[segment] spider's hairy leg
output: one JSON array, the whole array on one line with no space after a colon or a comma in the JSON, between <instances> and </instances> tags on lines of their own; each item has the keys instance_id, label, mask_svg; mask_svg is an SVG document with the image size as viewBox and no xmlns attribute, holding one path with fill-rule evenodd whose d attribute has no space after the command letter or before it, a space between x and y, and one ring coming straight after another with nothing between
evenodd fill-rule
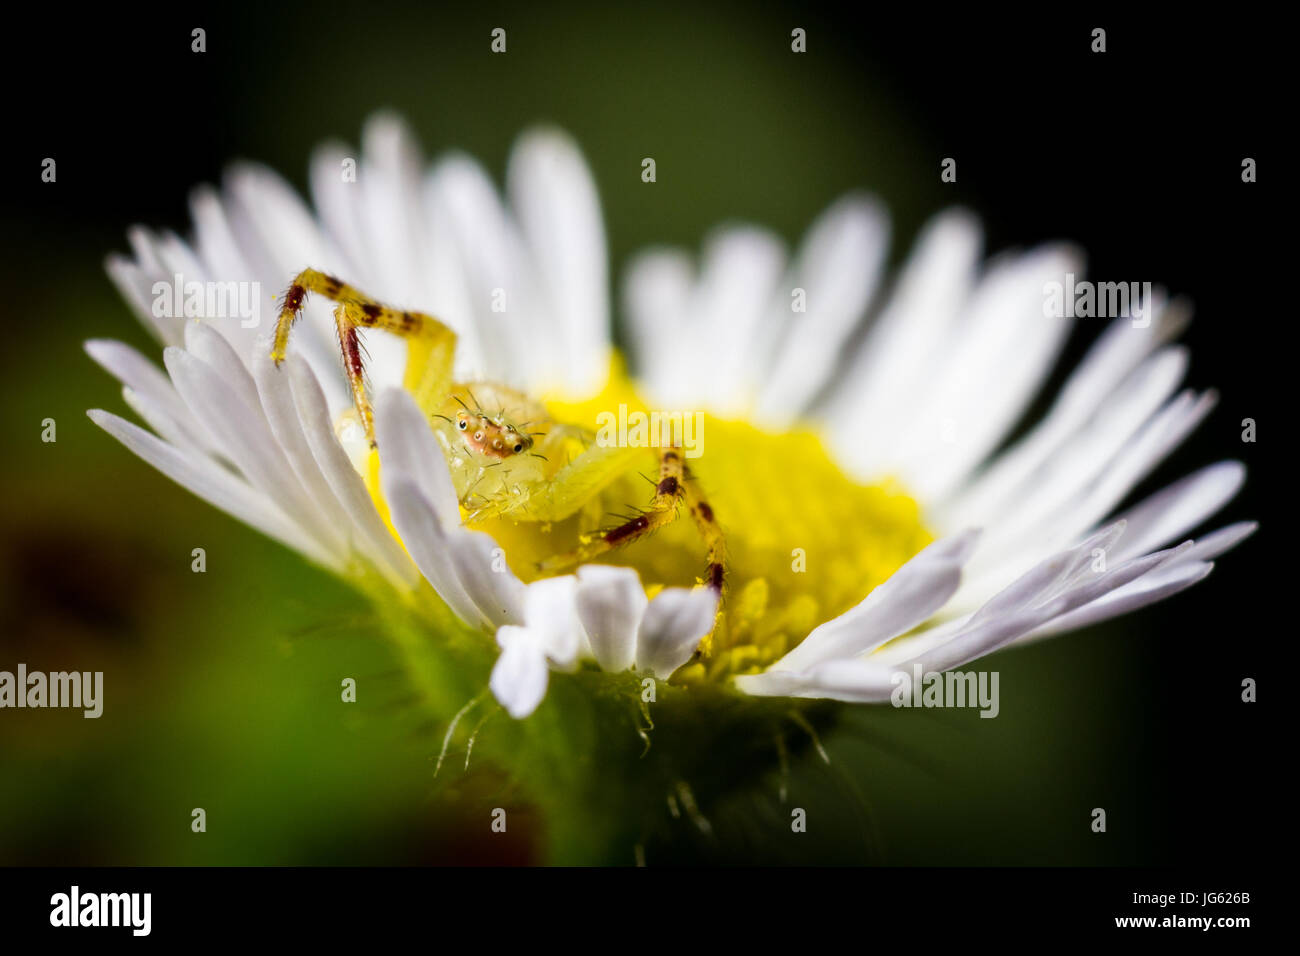
<instances>
[{"instance_id":1,"label":"spider's hairy leg","mask_svg":"<svg viewBox=\"0 0 1300 956\"><path fill-rule=\"evenodd\" d=\"M277 318L271 356L277 367L286 357L291 328L301 314L308 292L320 293L333 301L343 301L347 293L361 294L338 279L308 267L293 278L283 297L281 309Z\"/></svg>"},{"instance_id":2,"label":"spider's hairy leg","mask_svg":"<svg viewBox=\"0 0 1300 956\"><path fill-rule=\"evenodd\" d=\"M550 573L590 560L618 547L632 542L672 522L678 516L678 507L686 496L684 463L679 450L674 447L659 451L659 479L655 486L655 494L648 508L629 520L611 529L584 535L578 548L566 554L553 557L541 562L540 570Z\"/></svg>"},{"instance_id":3,"label":"spider's hairy leg","mask_svg":"<svg viewBox=\"0 0 1300 956\"><path fill-rule=\"evenodd\" d=\"M718 606L715 615L715 626L703 639L699 648L704 657L709 657L713 654L717 622L723 613L722 600L724 578L725 548L725 538L712 509L688 470L685 487L685 501L697 528L706 546L707 558L704 582L718 597Z\"/></svg>"},{"instance_id":4,"label":"spider's hairy leg","mask_svg":"<svg viewBox=\"0 0 1300 956\"><path fill-rule=\"evenodd\" d=\"M340 304L334 313L340 346L356 406L365 426L367 437L374 446L373 415L365 392L363 358L357 331L361 328L378 328L410 339L404 385L415 397L420 407L428 411L440 404L450 389L456 336L450 328L431 316L421 313L393 309L338 279L313 269L304 269L289 285L277 321L271 355L278 366L286 357L290 331L301 311L308 293L318 293Z\"/></svg>"},{"instance_id":5,"label":"spider's hairy leg","mask_svg":"<svg viewBox=\"0 0 1300 956\"><path fill-rule=\"evenodd\" d=\"M705 575L705 583L721 597L723 586L725 554L725 538L712 509L688 472L685 485L685 500L691 515L705 543L707 551L707 565Z\"/></svg>"}]
</instances>

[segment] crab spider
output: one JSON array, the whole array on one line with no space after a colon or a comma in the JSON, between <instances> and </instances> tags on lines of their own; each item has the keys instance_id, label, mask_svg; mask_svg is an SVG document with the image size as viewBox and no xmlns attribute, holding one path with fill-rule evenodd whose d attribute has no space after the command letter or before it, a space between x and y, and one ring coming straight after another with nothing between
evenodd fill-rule
<instances>
[{"instance_id":1,"label":"crab spider","mask_svg":"<svg viewBox=\"0 0 1300 956\"><path fill-rule=\"evenodd\" d=\"M507 386L489 382L457 383L452 379L456 334L438 319L422 313L392 309L339 279L309 268L292 279L277 319L271 356L277 366L285 359L291 330L309 293L317 293L336 303L334 314L339 345L357 413L371 447L375 447L373 412L366 386L359 330L380 329L410 340L404 383L426 415L445 453L466 524L501 516L520 521L553 522L570 517L599 496L613 481L633 469L644 449L601 445L583 428L554 421L543 403ZM712 509L691 479L679 447L657 448L659 475L650 504L616 526L582 533L577 549L540 561L538 571L552 574L642 538L676 519L684 502L708 549L704 582L721 595L726 545ZM577 445L583 449L570 459L567 453Z\"/></svg>"}]
</instances>

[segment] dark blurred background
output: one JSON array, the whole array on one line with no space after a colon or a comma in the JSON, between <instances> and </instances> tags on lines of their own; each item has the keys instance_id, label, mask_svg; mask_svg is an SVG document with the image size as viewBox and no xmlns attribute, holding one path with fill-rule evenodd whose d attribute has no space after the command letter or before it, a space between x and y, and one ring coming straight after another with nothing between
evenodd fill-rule
<instances>
[{"instance_id":1,"label":"dark blurred background","mask_svg":"<svg viewBox=\"0 0 1300 956\"><path fill-rule=\"evenodd\" d=\"M489 771L434 786L430 772L444 729L424 723L364 601L346 586L193 498L127 453L84 417L89 406L125 413L118 387L82 353L86 337L117 337L159 355L103 274L102 261L134 222L188 232L187 192L240 157L267 161L305 192L309 150L327 137L356 143L365 117L384 106L406 115L430 155L455 146L476 155L499 180L511 140L526 124L548 119L571 131L585 151L601 191L616 277L632 251L652 241L697 245L719 219L765 223L792 242L833 198L854 187L879 193L893 213L895 263L927 216L958 202L982 215L992 251L1066 237L1085 246L1092 277L1154 280L1195 300L1189 385L1221 389L1220 407L1136 496L1222 457L1246 461L1249 484L1218 520L1263 519L1264 527L1192 592L1107 626L999 656L1003 714L994 722L966 713L857 709L829 743L832 768L805 759L792 768L791 797L821 823L798 841L757 823L771 795L746 795L715 817L717 841L662 847L662 858L761 862L1026 863L1248 863L1265 854L1274 829L1276 685L1264 680L1291 628L1279 625L1275 552L1284 528L1270 501L1280 431L1275 363L1291 304L1277 293L1282 269L1282 159L1274 150L1280 34L1260 17L1170 22L1122 13L890 17L812 5L658 2L634 4L478 4L470 11L384 2L149 11L120 7L70 17L44 12L13 36L4 67L10 128L0 246L9 337L0 357L5 467L0 474L0 668L105 670L107 716L95 722L70 711L0 711L0 863L376 863L537 861L537 839L522 825L507 839L475 837L495 786ZM1083 319L1052 382L1058 382L1102 326ZM368 689L351 709L337 705L340 667ZM210 832L196 839L187 826L191 807L207 808ZM1261 702L1241 704L1240 681L1260 678ZM490 30L508 29L508 54L489 53ZM1107 807L1109 832L1091 834L1088 812ZM640 183L640 159L655 156L659 182ZM207 548L208 574L190 573L190 550ZM940 183L939 161L958 159L958 183ZM807 29L808 53L790 53L791 28ZM1242 158L1259 161L1259 183L1241 183ZM58 160L58 184L39 182L45 156ZM1089 52L1092 28L1107 29L1107 53ZM1259 443L1240 442L1245 417L1259 421ZM192 28L207 29L207 53L190 52ZM58 443L39 441L45 417L58 420Z\"/></svg>"}]
</instances>

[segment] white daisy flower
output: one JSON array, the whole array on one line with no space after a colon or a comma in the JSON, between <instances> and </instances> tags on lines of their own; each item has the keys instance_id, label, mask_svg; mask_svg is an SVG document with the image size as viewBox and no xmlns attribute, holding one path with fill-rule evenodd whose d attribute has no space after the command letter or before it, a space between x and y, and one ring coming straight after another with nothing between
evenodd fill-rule
<instances>
[{"instance_id":1,"label":"white daisy flower","mask_svg":"<svg viewBox=\"0 0 1300 956\"><path fill-rule=\"evenodd\" d=\"M108 272L164 347L164 371L123 343L90 341L88 353L124 384L124 398L152 433L101 409L90 417L147 462L213 504L339 574L444 608L500 649L488 683L496 699L517 719L539 707L553 671L597 670L758 696L888 700L898 670L946 671L1007 646L1095 623L1164 598L1206 577L1215 558L1255 529L1246 522L1176 544L1231 498L1244 480L1241 464L1222 461L1180 481L1117 516L1114 509L1209 412L1214 395L1180 390L1187 350L1171 343L1188 317L1181 302L1147 302L1143 320L1116 318L1068 379L1045 418L1007 448L1003 443L1045 382L1072 324L1043 313L1045 284L1083 271L1076 251L1056 245L982 261L979 224L964 212L943 213L927 226L899 277L886 281L887 217L873 200L849 195L817 218L793 255L768 231L735 225L710 236L700 262L682 250L652 250L636 258L622 284L630 366L612 345L605 239L596 189L576 146L554 130L525 134L509 158L504 203L480 166L464 155L445 155L426 172L403 125L383 116L368 124L356 182L344 181L345 147L323 146L312 160L313 211L272 171L248 164L232 168L222 190L195 191L193 239L132 229L133 257L110 257ZM366 337L375 452L353 400L327 295L308 296L283 364L272 361L274 316L218 318L155 308L161 289L183 283L248 283L279 292L306 267L384 302L437 317L455 332L454 379L491 396L526 396L549 422L538 447L589 446L598 415L647 409L701 416L701 456L687 462L696 497L671 484L703 529L715 518L726 544L725 575L686 519L609 550L643 514L611 529L602 516L614 506L644 506L650 493L635 472L654 465L651 451L635 448L567 513L548 518L545 501L566 462L543 457L529 480L484 495L466 474L490 475L481 445L507 420L460 402L482 424L480 445L460 446L423 374L429 363L408 340L380 331ZM549 561L564 553L590 559L558 577Z\"/></svg>"}]
</instances>

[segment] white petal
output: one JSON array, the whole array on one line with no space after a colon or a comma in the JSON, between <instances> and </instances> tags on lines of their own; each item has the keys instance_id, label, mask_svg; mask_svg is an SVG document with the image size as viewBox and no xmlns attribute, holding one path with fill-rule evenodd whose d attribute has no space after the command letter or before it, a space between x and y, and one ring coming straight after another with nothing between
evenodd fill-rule
<instances>
[{"instance_id":1,"label":"white petal","mask_svg":"<svg viewBox=\"0 0 1300 956\"><path fill-rule=\"evenodd\" d=\"M533 633L538 644L553 663L562 668L573 667L585 637L576 606L577 578L571 575L542 579L528 585L524 597L524 616L528 630Z\"/></svg>"},{"instance_id":2,"label":"white petal","mask_svg":"<svg viewBox=\"0 0 1300 956\"><path fill-rule=\"evenodd\" d=\"M1117 522L1096 533L1075 547L1055 555L1039 563L985 603L973 617L971 623L976 624L989 619L1008 615L1059 593L1102 554L1109 554L1125 529L1123 522Z\"/></svg>"},{"instance_id":3,"label":"white petal","mask_svg":"<svg viewBox=\"0 0 1300 956\"><path fill-rule=\"evenodd\" d=\"M256 397L267 417L267 421L278 444L289 460L300 481L311 497L313 505L323 514L330 525L336 528L348 528L351 522L320 470L304 432L293 397L290 376L287 370L277 369L269 356L259 353L254 358L254 371L256 383ZM295 356L299 364L303 361Z\"/></svg>"},{"instance_id":4,"label":"white petal","mask_svg":"<svg viewBox=\"0 0 1300 956\"><path fill-rule=\"evenodd\" d=\"M1258 526L1255 522L1240 522L1222 528L1186 546L1174 549L1172 557L1133 582L1052 621L1019 639L1017 643L1023 643L1087 626L1121 615L1172 596L1206 577L1213 568L1212 559L1232 548L1254 532ZM1119 545L1125 544L1127 532Z\"/></svg>"},{"instance_id":5,"label":"white petal","mask_svg":"<svg viewBox=\"0 0 1300 956\"><path fill-rule=\"evenodd\" d=\"M231 229L219 195L213 187L205 185L196 187L191 193L189 205L195 233L197 254L208 265L210 273L223 279L255 279L255 275Z\"/></svg>"},{"instance_id":6,"label":"white petal","mask_svg":"<svg viewBox=\"0 0 1300 956\"><path fill-rule=\"evenodd\" d=\"M1066 274L1082 271L1079 255L1068 249L1051 247L995 262L974 293L962 319L941 358L931 367L926 397L909 416L907 439L897 458L897 466L911 492L931 502L943 498L975 468L1013 426L1050 371L1073 321L1066 316L1044 316L1044 285L1053 281L1064 282Z\"/></svg>"},{"instance_id":7,"label":"white petal","mask_svg":"<svg viewBox=\"0 0 1300 956\"><path fill-rule=\"evenodd\" d=\"M164 268L155 251L155 242L151 231L139 224L128 227L126 235L132 250L136 265L144 272L150 274L160 274L164 273Z\"/></svg>"},{"instance_id":8,"label":"white petal","mask_svg":"<svg viewBox=\"0 0 1300 956\"><path fill-rule=\"evenodd\" d=\"M250 408L237 388L225 380L214 367L198 357L178 348L168 348L164 353L164 361L180 395L192 412L204 421L224 451L251 483L272 498L300 526L314 536L333 553L340 554L346 549L346 542L313 506L272 434L259 406Z\"/></svg>"},{"instance_id":9,"label":"white petal","mask_svg":"<svg viewBox=\"0 0 1300 956\"><path fill-rule=\"evenodd\" d=\"M1044 602L1022 605L1003 613L977 613L965 628L939 647L912 659L907 663L920 662L924 671L945 671L986 655L1040 626L1127 584L1171 557L1171 552L1160 552L1132 560L1102 573L1093 572L1081 583L1062 591Z\"/></svg>"},{"instance_id":10,"label":"white petal","mask_svg":"<svg viewBox=\"0 0 1300 956\"><path fill-rule=\"evenodd\" d=\"M1062 471L1073 462L1085 479L1085 485L1072 495L1027 496L1017 510L991 528L985 548L973 560L954 605L965 608L984 599L999 584L1040 559L1044 553L1076 539L1103 518L1206 416L1216 400L1212 392L1201 396L1186 391L1165 406L1113 452L1090 458L1087 445L1079 442L1062 454L1052 467ZM1105 439L1107 449L1115 445L1113 436Z\"/></svg>"},{"instance_id":11,"label":"white petal","mask_svg":"<svg viewBox=\"0 0 1300 956\"><path fill-rule=\"evenodd\" d=\"M687 310L694 283L694 265L692 257L682 249L655 248L637 253L623 272L623 313L627 319L627 333L633 348L633 364L636 375L649 396L660 399L679 390L678 378L683 376L680 363L674 361L678 336L687 315Z\"/></svg>"},{"instance_id":12,"label":"white petal","mask_svg":"<svg viewBox=\"0 0 1300 956\"><path fill-rule=\"evenodd\" d=\"M346 263L320 230L310 210L297 193L277 172L263 165L245 162L232 165L225 177L226 189L253 232L239 237L246 256L251 252L261 252L265 269L287 286L289 279L308 266L332 272Z\"/></svg>"},{"instance_id":13,"label":"white petal","mask_svg":"<svg viewBox=\"0 0 1300 956\"><path fill-rule=\"evenodd\" d=\"M1008 488L994 505L979 513L981 520L988 522L991 532L989 549L980 559L987 560L1003 550L1022 552L1025 539L1043 539L1043 530L1065 503L1077 500L1110 466L1112 462L1161 409L1183 378L1188 361L1186 349L1170 347L1156 354L1116 387L1089 422L1064 439L1022 484ZM964 511L946 510L942 520L971 520L972 511L968 506ZM1059 542L1047 541L1049 551Z\"/></svg>"},{"instance_id":14,"label":"white petal","mask_svg":"<svg viewBox=\"0 0 1300 956\"><path fill-rule=\"evenodd\" d=\"M413 561L433 588L454 613L471 626L490 629L492 624L467 593L461 581L448 539L453 534L461 532L444 528L441 520L416 484L410 478L387 475L380 471L384 495L389 508L392 521Z\"/></svg>"},{"instance_id":15,"label":"white petal","mask_svg":"<svg viewBox=\"0 0 1300 956\"><path fill-rule=\"evenodd\" d=\"M1004 581L1000 590L984 602L975 613L961 614L949 604L953 618L932 624L899 639L878 651L870 658L875 666L888 666L915 659L946 644L960 634L990 620L1011 618L1044 605L1088 576L1094 566L1101 566L1096 557L1110 554L1125 529L1123 522L1117 522L1093 535L1073 548L1040 561L1008 585Z\"/></svg>"},{"instance_id":16,"label":"white petal","mask_svg":"<svg viewBox=\"0 0 1300 956\"><path fill-rule=\"evenodd\" d=\"M182 329L183 321L168 314L155 315L153 303L155 296L153 290L156 281L160 280L161 274L149 274L134 262L115 254L107 257L105 264L106 271L121 295L131 305L144 326L151 331L162 344L172 346L182 343Z\"/></svg>"},{"instance_id":17,"label":"white petal","mask_svg":"<svg viewBox=\"0 0 1300 956\"><path fill-rule=\"evenodd\" d=\"M269 329L274 305L271 295L280 289L263 289L257 274L247 261L232 231L220 198L211 186L200 186L193 191L190 198L191 215L194 225L196 254L208 268L209 275L217 281L253 284L253 314L238 321L222 321L220 332L235 348L238 354L246 361L252 352L260 329ZM245 320L252 326L245 328ZM287 275L281 281L288 283Z\"/></svg>"},{"instance_id":18,"label":"white petal","mask_svg":"<svg viewBox=\"0 0 1300 956\"><path fill-rule=\"evenodd\" d=\"M821 698L855 702L878 702L888 699L895 685L895 669L879 665L868 659L830 660L808 672L795 673L783 672L769 672L737 678L735 684L742 691L753 696L780 696Z\"/></svg>"},{"instance_id":19,"label":"white petal","mask_svg":"<svg viewBox=\"0 0 1300 956\"><path fill-rule=\"evenodd\" d=\"M179 275L183 287L192 282L204 283L211 277L206 266L190 247L174 233L169 230L163 230L154 237L154 253L161 264L164 275L173 280Z\"/></svg>"},{"instance_id":20,"label":"white petal","mask_svg":"<svg viewBox=\"0 0 1300 956\"><path fill-rule=\"evenodd\" d=\"M1134 328L1132 318L1118 318L1096 342L1062 388L1050 411L1026 436L1001 455L953 500L944 505L944 520L954 527L989 523L1004 510L1013 511L1023 503L1026 487L1103 407L1114 405L1118 395L1149 378L1172 380L1157 400L1157 405L1173 392L1187 366L1186 349L1167 351L1162 363L1148 362L1143 372L1134 371L1145 357L1184 326L1190 311L1180 302L1161 309L1156 319L1147 328Z\"/></svg>"},{"instance_id":21,"label":"white petal","mask_svg":"<svg viewBox=\"0 0 1300 956\"><path fill-rule=\"evenodd\" d=\"M851 194L834 203L809 229L786 287L779 290L777 308L784 327L774 365L757 369L764 377L755 415L762 421L786 425L796 420L822 388L840 359L850 337L862 319L876 289L889 243L889 222L885 210L873 199ZM804 290L806 313L792 313L792 290L796 288Z\"/></svg>"},{"instance_id":22,"label":"white petal","mask_svg":"<svg viewBox=\"0 0 1300 956\"><path fill-rule=\"evenodd\" d=\"M267 374L276 383L269 394L277 395L283 387L279 379L287 378L297 419L315 462L334 496L348 516L354 544L378 567L404 586L411 587L419 580L411 562L380 517L368 490L352 466L332 427L325 396L311 367L301 356L290 354L283 368L287 375L270 370Z\"/></svg>"},{"instance_id":23,"label":"white petal","mask_svg":"<svg viewBox=\"0 0 1300 956\"><path fill-rule=\"evenodd\" d=\"M920 552L869 594L865 600L848 612L817 627L798 646L773 665L773 670L800 671L832 659L852 657L869 652L917 626L939 610L955 592L961 580L961 567L975 546L977 532L967 532L952 538L936 542Z\"/></svg>"},{"instance_id":24,"label":"white petal","mask_svg":"<svg viewBox=\"0 0 1300 956\"><path fill-rule=\"evenodd\" d=\"M554 336L538 335L536 282L521 237L506 212L493 185L480 166L470 158L459 154L443 157L434 168L428 184L429 201L458 250L465 291L483 358L485 375L496 382L526 388L534 383L534 378L557 366ZM494 308L503 294L505 311Z\"/></svg>"},{"instance_id":25,"label":"white petal","mask_svg":"<svg viewBox=\"0 0 1300 956\"><path fill-rule=\"evenodd\" d=\"M1083 499L1072 503L1065 518L1057 527L1075 536L1107 514L1144 478L1201 422L1217 402L1217 393L1209 392L1198 395L1188 392L1167 405L1121 452Z\"/></svg>"},{"instance_id":26,"label":"white petal","mask_svg":"<svg viewBox=\"0 0 1300 956\"><path fill-rule=\"evenodd\" d=\"M312 200L325 230L334 243L346 256L350 271L346 278L353 284L363 288L374 276L374 253L369 244L363 209L363 195L356 182L344 180L345 168L355 171L359 159L357 150L336 142L329 142L318 147L311 156L309 177Z\"/></svg>"},{"instance_id":27,"label":"white petal","mask_svg":"<svg viewBox=\"0 0 1300 956\"><path fill-rule=\"evenodd\" d=\"M630 568L602 565L585 565L578 570L578 586L575 600L578 614L588 638L592 654L603 671L618 672L629 669L635 661L637 630L648 603L638 573Z\"/></svg>"},{"instance_id":28,"label":"white petal","mask_svg":"<svg viewBox=\"0 0 1300 956\"><path fill-rule=\"evenodd\" d=\"M210 452L215 450L215 443L206 428L195 417L177 394L170 380L156 366L137 351L123 343L110 340L88 340L83 347L94 360L132 390L151 407L155 408L187 433L190 443L198 445Z\"/></svg>"},{"instance_id":29,"label":"white petal","mask_svg":"<svg viewBox=\"0 0 1300 956\"><path fill-rule=\"evenodd\" d=\"M1212 563L1201 561L1175 561L1164 567L1157 568L1121 588L1115 590L1067 614L1062 615L1019 639L1023 642L1082 628L1128 613L1171 596L1204 579L1214 567Z\"/></svg>"},{"instance_id":30,"label":"white petal","mask_svg":"<svg viewBox=\"0 0 1300 956\"><path fill-rule=\"evenodd\" d=\"M503 649L492 670L489 686L494 696L513 718L522 719L532 714L545 696L549 675L545 653L524 635L514 636L507 634L502 642Z\"/></svg>"},{"instance_id":31,"label":"white petal","mask_svg":"<svg viewBox=\"0 0 1300 956\"><path fill-rule=\"evenodd\" d=\"M932 377L936 355L950 337L975 280L982 239L978 220L962 210L950 210L932 219L922 231L889 300L862 343L854 351L847 367L819 413L831 431L850 428L862 439L839 451L845 462L861 475L875 474L890 467L892 452L901 445L912 412L921 401Z\"/></svg>"},{"instance_id":32,"label":"white petal","mask_svg":"<svg viewBox=\"0 0 1300 956\"><path fill-rule=\"evenodd\" d=\"M1238 462L1226 461L1204 468L1159 491L1124 513L1127 529L1117 549L1116 558L1123 560L1161 546L1191 530L1220 508L1235 495L1245 480L1245 466Z\"/></svg>"},{"instance_id":33,"label":"white petal","mask_svg":"<svg viewBox=\"0 0 1300 956\"><path fill-rule=\"evenodd\" d=\"M467 253L460 248L459 230L452 218L440 178L435 171L425 175L421 190L421 217L425 225L425 252L421 268L428 290L427 298L420 300L422 310L437 317L457 333L454 373L458 382L497 378L496 366L486 360L483 345L486 329L479 327L471 279L462 263Z\"/></svg>"},{"instance_id":34,"label":"white petal","mask_svg":"<svg viewBox=\"0 0 1300 956\"><path fill-rule=\"evenodd\" d=\"M122 394L125 402L159 437L182 452L202 458L210 457L206 449L195 442L190 436L164 409L151 399L134 392L130 387L122 387Z\"/></svg>"},{"instance_id":35,"label":"white petal","mask_svg":"<svg viewBox=\"0 0 1300 956\"><path fill-rule=\"evenodd\" d=\"M490 535L482 532L460 532L449 535L448 545L459 579L466 592L493 626L525 623L525 585L513 574L505 563L504 552Z\"/></svg>"},{"instance_id":36,"label":"white petal","mask_svg":"<svg viewBox=\"0 0 1300 956\"><path fill-rule=\"evenodd\" d=\"M607 373L609 317L606 241L598 196L591 175L576 145L565 135L553 130L537 130L523 135L512 152L507 173L507 188L523 237L535 262L539 291L546 301L538 311L553 321L557 344L565 361L565 386L574 396L587 396L599 388Z\"/></svg>"},{"instance_id":37,"label":"white petal","mask_svg":"<svg viewBox=\"0 0 1300 956\"><path fill-rule=\"evenodd\" d=\"M802 673L780 670L769 670L756 674L741 675L734 678L734 685L743 692L751 696L799 696L808 683L806 675Z\"/></svg>"},{"instance_id":38,"label":"white petal","mask_svg":"<svg viewBox=\"0 0 1300 956\"><path fill-rule=\"evenodd\" d=\"M190 354L198 357L211 366L228 386L233 389L250 409L256 409L261 405L256 385L247 367L229 342L212 327L203 322L191 320L187 322L184 330L185 348Z\"/></svg>"},{"instance_id":39,"label":"white petal","mask_svg":"<svg viewBox=\"0 0 1300 956\"><path fill-rule=\"evenodd\" d=\"M1053 620L1066 618L1075 609L1090 604L1108 592L1118 591L1176 555L1173 551L1146 556L1101 574L1093 574L1085 581L1058 593L1047 601L1023 600L1024 595L1003 613L978 614L940 644L902 660L883 662L874 657L833 661L796 676L797 683L785 689L793 695L865 702L887 700L895 685L894 674L919 666L923 673L947 671L993 652ZM748 693L771 693L778 684L774 681L769 683L737 684ZM1068 564L1072 561L1064 556L1052 564Z\"/></svg>"},{"instance_id":40,"label":"white petal","mask_svg":"<svg viewBox=\"0 0 1300 956\"><path fill-rule=\"evenodd\" d=\"M239 163L227 171L225 213L228 226L254 275L268 296L285 289L293 277L308 266L346 276L348 263L319 229L308 208L294 190L275 172L258 164ZM308 296L291 340L291 350L298 349L311 364L321 383L327 388L332 410L338 411L348 400L341 371L333 315L334 304L319 296Z\"/></svg>"},{"instance_id":41,"label":"white petal","mask_svg":"<svg viewBox=\"0 0 1300 956\"><path fill-rule=\"evenodd\" d=\"M712 626L717 607L717 594L709 588L668 588L661 592L647 607L638 632L636 659L637 670L665 679L689 659Z\"/></svg>"},{"instance_id":42,"label":"white petal","mask_svg":"<svg viewBox=\"0 0 1300 956\"><path fill-rule=\"evenodd\" d=\"M376 440L380 453L381 473L394 477L402 477L414 483L436 510L444 526L448 528L460 526L459 504L445 456L425 416L408 391L396 388L380 390L374 402Z\"/></svg>"},{"instance_id":43,"label":"white petal","mask_svg":"<svg viewBox=\"0 0 1300 956\"><path fill-rule=\"evenodd\" d=\"M728 416L747 412L771 362L771 350L760 351L773 300L777 297L786 257L785 245L769 231L746 225L720 229L709 236L704 247L699 278L682 313L676 317L676 330L692 344L687 349L670 342L666 360L678 366L670 377L671 390L655 396L673 408L709 408ZM656 334L672 336L671 327L661 327Z\"/></svg>"},{"instance_id":44,"label":"white petal","mask_svg":"<svg viewBox=\"0 0 1300 956\"><path fill-rule=\"evenodd\" d=\"M1254 533L1259 527L1258 522L1242 521L1226 526L1196 540L1192 548L1181 558L1182 560L1190 560L1209 561L1228 551Z\"/></svg>"},{"instance_id":45,"label":"white petal","mask_svg":"<svg viewBox=\"0 0 1300 956\"><path fill-rule=\"evenodd\" d=\"M181 451L117 416L99 409L88 411L90 419L152 466L188 490L253 528L298 551L317 563L338 572L342 570L341 562L295 525L265 496L211 461Z\"/></svg>"},{"instance_id":46,"label":"white petal","mask_svg":"<svg viewBox=\"0 0 1300 956\"><path fill-rule=\"evenodd\" d=\"M364 157L359 182L348 187L360 186L362 197L357 210L362 221L376 288L372 294L389 298L395 303L416 303L424 300L429 291L425 286L422 266L425 238L425 221L419 200L422 189L422 162L419 148L408 126L401 118L389 113L379 113L367 119L362 136Z\"/></svg>"}]
</instances>

